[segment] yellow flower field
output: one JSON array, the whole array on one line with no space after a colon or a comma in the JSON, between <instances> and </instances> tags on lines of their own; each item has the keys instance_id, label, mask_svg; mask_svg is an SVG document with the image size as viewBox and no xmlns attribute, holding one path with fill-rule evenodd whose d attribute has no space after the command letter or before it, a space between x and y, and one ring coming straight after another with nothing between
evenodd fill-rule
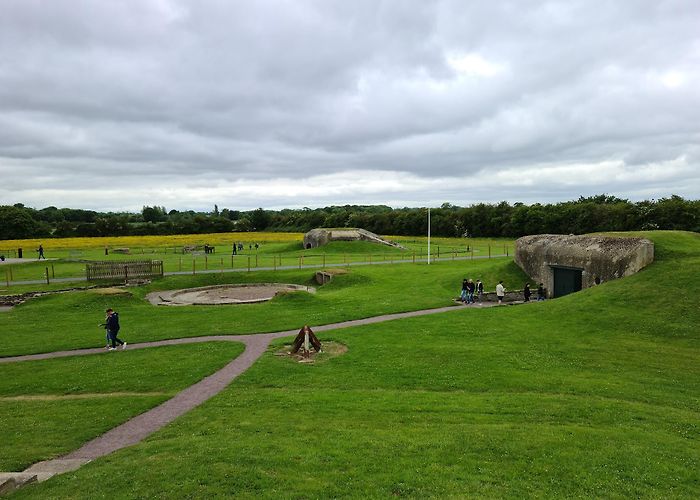
<instances>
[{"instance_id":1,"label":"yellow flower field","mask_svg":"<svg viewBox=\"0 0 700 500\"><path fill-rule=\"evenodd\" d=\"M243 232L239 233L225 233L141 236L103 237L57 238L14 240L0 240L0 249L13 249L22 248L29 252L36 250L41 243L46 251L53 250L130 247L148 248L163 247L176 247L188 245L202 245L206 243L212 245L230 245L234 242L251 243L267 243L274 242L279 243L300 242L304 239L302 233L264 232Z\"/></svg>"}]
</instances>

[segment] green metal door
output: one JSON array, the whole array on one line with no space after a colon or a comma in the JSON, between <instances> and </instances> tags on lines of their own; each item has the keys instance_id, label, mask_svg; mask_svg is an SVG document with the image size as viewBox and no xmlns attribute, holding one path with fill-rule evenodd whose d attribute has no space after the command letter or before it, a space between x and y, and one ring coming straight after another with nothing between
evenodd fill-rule
<instances>
[{"instance_id":1,"label":"green metal door","mask_svg":"<svg viewBox=\"0 0 700 500\"><path fill-rule=\"evenodd\" d=\"M554 279L554 297L560 297L575 292L580 291L582 287L582 270L573 268L553 267Z\"/></svg>"}]
</instances>

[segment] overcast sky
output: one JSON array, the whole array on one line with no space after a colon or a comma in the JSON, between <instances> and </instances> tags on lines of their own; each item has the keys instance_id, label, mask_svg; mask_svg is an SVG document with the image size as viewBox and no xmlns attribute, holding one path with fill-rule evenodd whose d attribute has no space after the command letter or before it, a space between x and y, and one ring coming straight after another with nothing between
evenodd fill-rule
<instances>
[{"instance_id":1,"label":"overcast sky","mask_svg":"<svg viewBox=\"0 0 700 500\"><path fill-rule=\"evenodd\" d=\"M315 0L186 1L0 0L0 203L138 212L144 204L194 210L273 208L354 204L386 204L394 207L505 201L550 202L606 193L634 200L678 196L700 198L700 4L697 0L541 1Z\"/></svg>"}]
</instances>

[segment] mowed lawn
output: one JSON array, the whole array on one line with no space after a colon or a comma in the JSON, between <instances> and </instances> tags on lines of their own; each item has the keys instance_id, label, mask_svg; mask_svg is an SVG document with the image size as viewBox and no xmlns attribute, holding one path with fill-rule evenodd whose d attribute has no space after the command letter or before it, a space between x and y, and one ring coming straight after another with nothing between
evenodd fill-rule
<instances>
[{"instance_id":1,"label":"mowed lawn","mask_svg":"<svg viewBox=\"0 0 700 500\"><path fill-rule=\"evenodd\" d=\"M556 300L519 306L484 309L459 308L444 314L327 332L319 337L348 345L348 353L315 365L301 365L273 355L281 341L224 392L136 446L121 451L39 485L20 490L16 498L218 498L326 498L453 497L700 498L700 313L699 300L700 238L696 233L648 233L657 242L657 262L638 274ZM346 286L351 289L373 282L370 276ZM397 278L397 288L418 291ZM375 296L368 294L367 308L373 310Z\"/></svg>"},{"instance_id":2,"label":"mowed lawn","mask_svg":"<svg viewBox=\"0 0 700 500\"><path fill-rule=\"evenodd\" d=\"M346 274L336 275L331 283L319 287L313 279L314 269L224 274L206 274L194 276L172 276L157 281L146 287L130 288L115 296L99 289L51 295L31 300L9 312L0 313L0 356L47 352L64 349L102 346L105 330L96 326L104 320L104 311L109 306L119 312L123 338L128 342L136 342L208 335L270 332L299 328L305 324L318 325L385 314L451 305L459 293L464 277L481 278L492 291L500 278L514 289L523 287L525 276L509 258L467 261L453 261L428 264L410 263L355 267L348 269ZM280 296L267 303L220 307L203 306L155 307L143 298L151 291L217 284L267 282L293 283L318 287L317 293L296 292Z\"/></svg>"},{"instance_id":3,"label":"mowed lawn","mask_svg":"<svg viewBox=\"0 0 700 500\"><path fill-rule=\"evenodd\" d=\"M212 373L237 357L244 349L243 344L231 342L210 342L183 346L170 346L131 351L127 350L94 355L14 363L0 364L0 415L2 443L0 447L0 471L20 471L34 463L59 456L75 449L87 441L170 398L175 394Z\"/></svg>"}]
</instances>

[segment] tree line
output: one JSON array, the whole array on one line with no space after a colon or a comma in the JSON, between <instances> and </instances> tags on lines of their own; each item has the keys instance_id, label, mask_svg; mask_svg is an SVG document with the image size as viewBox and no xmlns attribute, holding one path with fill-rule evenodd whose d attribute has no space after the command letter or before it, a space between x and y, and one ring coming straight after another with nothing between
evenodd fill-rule
<instances>
[{"instance_id":1,"label":"tree line","mask_svg":"<svg viewBox=\"0 0 700 500\"><path fill-rule=\"evenodd\" d=\"M427 231L427 210L423 208L393 208L381 205L351 205L296 209L239 211L215 206L212 212L167 210L158 206L144 206L140 213L118 212L101 212L77 209L49 207L36 209L17 204L0 206L0 239L145 235L194 234L229 232L270 231L304 232L317 227L359 227L383 235L424 235ZM688 200L679 196L635 202L605 194L554 204L530 204L501 202L497 204L480 203L462 207L446 203L437 208L431 208L431 233L436 236L457 237L519 237L524 235L545 233L578 234L603 231L666 230L684 230L700 232L700 200Z\"/></svg>"}]
</instances>

